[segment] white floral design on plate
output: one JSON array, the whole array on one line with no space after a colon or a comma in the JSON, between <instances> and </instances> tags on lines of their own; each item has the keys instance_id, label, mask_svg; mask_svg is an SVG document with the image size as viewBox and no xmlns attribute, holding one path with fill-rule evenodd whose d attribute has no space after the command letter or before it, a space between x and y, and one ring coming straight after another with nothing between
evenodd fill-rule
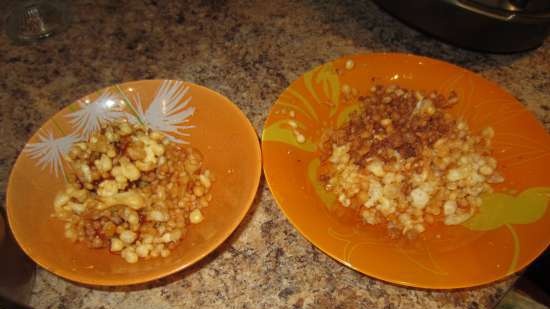
<instances>
[{"instance_id":1,"label":"white floral design on plate","mask_svg":"<svg viewBox=\"0 0 550 309\"><path fill-rule=\"evenodd\" d=\"M46 133L47 134L38 133L39 142L30 144L25 147L24 152L28 153L31 159L37 160L37 164L42 170L48 167L49 171L54 173L56 177L60 174L64 176L65 175L62 158L67 154L73 144L79 140L78 136L71 134L61 137L55 138L51 130Z\"/></svg>"},{"instance_id":2,"label":"white floral design on plate","mask_svg":"<svg viewBox=\"0 0 550 309\"><path fill-rule=\"evenodd\" d=\"M185 97L190 88L187 86L183 86L183 82L177 81L164 81L158 90L153 100L144 112L139 94L133 95L133 104L138 114L136 118L130 118L130 121L136 123L141 120L144 125L156 131L162 132L171 140L178 143L188 143L181 138L190 135L184 131L195 127L192 125L184 125L194 113L195 107L187 107L192 98L191 96Z\"/></svg>"},{"instance_id":3,"label":"white floral design on plate","mask_svg":"<svg viewBox=\"0 0 550 309\"><path fill-rule=\"evenodd\" d=\"M127 119L131 122L140 124L162 133L171 140L178 143L189 143L183 138L191 135L185 131L195 127L194 125L186 125L195 111L195 107L188 106L192 98L189 94L190 87L179 81L163 81L158 89L153 99L146 110L144 110L139 93L131 88L127 89L137 92L132 95L133 103L129 100L125 92L117 85L101 93L98 98L91 102L86 99L77 105L81 108L66 115L74 131L66 135L53 118L52 123L59 129L63 136L55 137L51 130L44 132L38 132L38 142L27 144L24 151L32 159L36 161L36 165L42 169L48 168L55 176L65 175L63 159L74 143L87 139L95 132L99 130L102 124L118 119ZM110 90L114 88L117 92Z\"/></svg>"},{"instance_id":4,"label":"white floral design on plate","mask_svg":"<svg viewBox=\"0 0 550 309\"><path fill-rule=\"evenodd\" d=\"M109 91L104 91L97 99L92 102L86 101L79 103L81 109L67 115L76 132L78 132L82 139L86 139L100 128L101 124L117 119L126 118L127 114L123 111L124 105L120 103L121 101L118 95L110 93Z\"/></svg>"}]
</instances>

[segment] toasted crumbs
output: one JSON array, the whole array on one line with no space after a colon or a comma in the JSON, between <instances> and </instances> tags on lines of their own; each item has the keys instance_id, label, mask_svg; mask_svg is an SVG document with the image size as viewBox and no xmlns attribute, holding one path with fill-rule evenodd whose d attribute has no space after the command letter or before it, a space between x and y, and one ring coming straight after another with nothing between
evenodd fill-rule
<instances>
[{"instance_id":1,"label":"toasted crumbs","mask_svg":"<svg viewBox=\"0 0 550 309\"><path fill-rule=\"evenodd\" d=\"M66 158L71 171L67 176L68 182L65 188L56 195L53 204L55 217L65 222L65 237L75 242L82 242L91 248L107 248L112 252L118 254L128 263L135 263L142 259L168 256L173 248L179 243L189 224L197 224L203 220L201 209L207 206L212 198L210 191L214 179L210 171L204 168L201 155L196 149L179 145L171 142L161 134L124 121L119 121L105 125L87 141L75 144L70 150Z\"/></svg>"},{"instance_id":2,"label":"toasted crumbs","mask_svg":"<svg viewBox=\"0 0 550 309\"><path fill-rule=\"evenodd\" d=\"M337 129L327 132L321 144L321 171L319 178L326 190L337 194L340 205L356 209L366 224L385 224L392 234L398 233L413 238L426 230L426 226L438 222L448 225L456 225L465 222L476 212L481 204L481 194L493 191L489 184L503 182L503 178L497 171L497 162L491 155L491 141L494 135L493 128L486 128L478 135L472 133L465 121L455 118L448 113L448 109L458 102L458 96L453 92L447 97L435 92L415 91L392 85L386 87L377 85L371 88L368 95L359 97L360 109L352 114L348 123Z\"/></svg>"}]
</instances>

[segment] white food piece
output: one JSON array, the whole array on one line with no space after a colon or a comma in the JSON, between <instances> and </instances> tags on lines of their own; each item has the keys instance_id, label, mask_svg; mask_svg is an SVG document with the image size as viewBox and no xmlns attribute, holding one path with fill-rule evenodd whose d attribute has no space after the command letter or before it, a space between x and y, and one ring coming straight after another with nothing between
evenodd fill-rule
<instances>
[{"instance_id":1,"label":"white food piece","mask_svg":"<svg viewBox=\"0 0 550 309\"><path fill-rule=\"evenodd\" d=\"M203 216L200 210L198 209L196 209L192 211L189 216L190 222L194 224L197 224L203 221Z\"/></svg>"},{"instance_id":2,"label":"white food piece","mask_svg":"<svg viewBox=\"0 0 550 309\"><path fill-rule=\"evenodd\" d=\"M353 69L355 64L353 60L351 59L350 59L346 61L345 66L346 69L349 70Z\"/></svg>"},{"instance_id":3,"label":"white food piece","mask_svg":"<svg viewBox=\"0 0 550 309\"><path fill-rule=\"evenodd\" d=\"M461 171L463 170L458 169L454 168L456 169L450 169L447 174L447 176L446 176L449 181L457 181L463 179L466 175Z\"/></svg>"},{"instance_id":4,"label":"white food piece","mask_svg":"<svg viewBox=\"0 0 550 309\"><path fill-rule=\"evenodd\" d=\"M200 175L199 178L199 180L204 187L206 188L210 188L211 186L211 182L209 176L209 171L205 171L205 173Z\"/></svg>"},{"instance_id":5,"label":"white food piece","mask_svg":"<svg viewBox=\"0 0 550 309\"><path fill-rule=\"evenodd\" d=\"M305 136L303 134L299 133L297 133L296 136L296 141L301 144L305 142Z\"/></svg>"},{"instance_id":6,"label":"white food piece","mask_svg":"<svg viewBox=\"0 0 550 309\"><path fill-rule=\"evenodd\" d=\"M351 92L351 88L348 84L344 84L343 86L342 84L342 93L345 95L349 95Z\"/></svg>"},{"instance_id":7,"label":"white food piece","mask_svg":"<svg viewBox=\"0 0 550 309\"><path fill-rule=\"evenodd\" d=\"M457 204L456 202L452 200L449 200L445 202L443 206L443 211L445 216L451 215L455 213L457 208Z\"/></svg>"},{"instance_id":8,"label":"white food piece","mask_svg":"<svg viewBox=\"0 0 550 309\"><path fill-rule=\"evenodd\" d=\"M99 171L103 172L107 172L111 170L112 168L112 161L107 155L103 154L102 154L100 158L100 159L94 161L94 164Z\"/></svg>"},{"instance_id":9,"label":"white food piece","mask_svg":"<svg viewBox=\"0 0 550 309\"><path fill-rule=\"evenodd\" d=\"M426 206L429 201L430 197L425 191L419 188L414 188L410 193L411 204L415 207L421 209L422 209Z\"/></svg>"},{"instance_id":10,"label":"white food piece","mask_svg":"<svg viewBox=\"0 0 550 309\"><path fill-rule=\"evenodd\" d=\"M148 213L148 219L152 221L159 222L167 221L168 220L168 216L162 212L158 210L153 210Z\"/></svg>"},{"instance_id":11,"label":"white food piece","mask_svg":"<svg viewBox=\"0 0 550 309\"><path fill-rule=\"evenodd\" d=\"M118 193L119 189L119 186L116 180L104 180L104 181L100 183L97 190L97 195L106 197L108 196L112 196Z\"/></svg>"},{"instance_id":12,"label":"white food piece","mask_svg":"<svg viewBox=\"0 0 550 309\"><path fill-rule=\"evenodd\" d=\"M127 248L121 251L121 257L127 262L132 264L137 262L138 260L138 256L135 251L131 248Z\"/></svg>"},{"instance_id":13,"label":"white food piece","mask_svg":"<svg viewBox=\"0 0 550 309\"><path fill-rule=\"evenodd\" d=\"M72 202L70 202L66 204L75 214L79 214L83 213L86 209L86 205L84 204Z\"/></svg>"},{"instance_id":14,"label":"white food piece","mask_svg":"<svg viewBox=\"0 0 550 309\"><path fill-rule=\"evenodd\" d=\"M131 244L132 243L136 240L137 236L138 235L134 232L129 230L126 230L119 234L119 236L121 241L127 244Z\"/></svg>"},{"instance_id":15,"label":"white food piece","mask_svg":"<svg viewBox=\"0 0 550 309\"><path fill-rule=\"evenodd\" d=\"M136 254L140 257L144 258L148 256L152 248L152 245L148 244L141 244L136 247Z\"/></svg>"},{"instance_id":16,"label":"white food piece","mask_svg":"<svg viewBox=\"0 0 550 309\"><path fill-rule=\"evenodd\" d=\"M296 121L294 120L289 120L288 123L290 127L295 129L296 127L297 129L298 125Z\"/></svg>"},{"instance_id":17,"label":"white food piece","mask_svg":"<svg viewBox=\"0 0 550 309\"><path fill-rule=\"evenodd\" d=\"M111 207L117 205L124 205L129 207L135 210L141 209L141 208L145 207L145 201L144 197L140 194L134 191L128 191L124 192L118 193L111 196L104 196L99 198L104 204L98 204L97 209L103 209Z\"/></svg>"},{"instance_id":18,"label":"white food piece","mask_svg":"<svg viewBox=\"0 0 550 309\"><path fill-rule=\"evenodd\" d=\"M378 177L383 177L385 174L382 161L377 160L373 160L367 167L367 169L373 174Z\"/></svg>"},{"instance_id":19,"label":"white food piece","mask_svg":"<svg viewBox=\"0 0 550 309\"><path fill-rule=\"evenodd\" d=\"M113 238L109 241L111 242L110 251L115 252L121 251L124 247L124 243L119 239L117 238Z\"/></svg>"}]
</instances>

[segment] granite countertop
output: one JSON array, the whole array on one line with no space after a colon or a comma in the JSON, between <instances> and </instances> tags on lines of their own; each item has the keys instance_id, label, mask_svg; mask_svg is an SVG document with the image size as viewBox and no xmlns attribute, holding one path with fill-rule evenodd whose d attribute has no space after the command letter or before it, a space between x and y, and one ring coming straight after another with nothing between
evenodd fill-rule
<instances>
[{"instance_id":1,"label":"granite countertop","mask_svg":"<svg viewBox=\"0 0 550 309\"><path fill-rule=\"evenodd\" d=\"M4 35L0 37L0 188L3 201L9 171L24 143L41 124L58 110L81 96L111 84L131 80L160 78L185 80L204 85L225 95L240 106L259 133L271 105L290 82L312 67L345 54L374 51L409 52L439 58L473 70L496 82L513 94L550 127L550 39L538 50L514 55L491 55L465 51L437 41L405 26L368 1L284 1L165 1L154 0L138 1L73 1L73 24L66 32L32 46L13 46ZM266 184L262 181L259 198L237 231L219 248L199 263L170 277L144 285L128 287L93 289L68 282L39 268L30 303L38 308L358 308L492 308L514 282L516 276L484 287L454 291L427 291L396 286L367 277L336 262L318 250L295 230L276 206ZM0 7L5 7L6 1L0 0Z\"/></svg>"}]
</instances>

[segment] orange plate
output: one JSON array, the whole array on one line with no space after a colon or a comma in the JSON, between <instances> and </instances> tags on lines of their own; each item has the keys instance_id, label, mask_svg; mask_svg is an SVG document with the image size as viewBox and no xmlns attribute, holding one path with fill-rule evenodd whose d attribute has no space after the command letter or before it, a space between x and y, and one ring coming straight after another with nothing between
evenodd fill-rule
<instances>
[{"instance_id":1,"label":"orange plate","mask_svg":"<svg viewBox=\"0 0 550 309\"><path fill-rule=\"evenodd\" d=\"M236 228L250 207L257 189L261 172L261 157L258 139L255 131L243 113L225 97L206 88L186 82L155 80L130 82L105 88L82 98L59 112L45 123L29 141L17 160L10 177L7 193L7 210L9 223L17 241L26 253L41 266L58 275L77 282L98 285L123 285L140 283L162 277L187 267L201 259L223 242ZM54 196L64 185L63 169L66 168L61 157L75 140L81 140L102 122L122 117L132 120L139 119L153 128L159 128L166 133L197 148L204 155L204 165L216 175L212 190L213 198L209 206L203 211L205 220L199 224L191 226L180 243L169 257L142 260L135 264L127 264L120 256L112 254L106 249L99 250L89 249L81 244L75 244L64 238L63 223L52 217Z\"/></svg>"},{"instance_id":2,"label":"orange plate","mask_svg":"<svg viewBox=\"0 0 550 309\"><path fill-rule=\"evenodd\" d=\"M441 61L405 54L364 54L344 57L311 70L292 83L281 95L274 105L266 122L262 136L263 158L266 178L279 206L297 229L316 246L340 262L367 275L398 284L426 288L448 289L480 285L500 279L523 268L540 254L549 244L550 211L546 211L550 190L550 138L541 124L509 94L493 83L469 71ZM436 90L446 95L455 90L461 101L451 112L466 119L474 133L489 125L495 130L494 155L500 164L498 168L505 178L505 183L494 188L497 193L484 196L480 212L461 226L430 226L417 240L390 240L384 227L362 225L357 218L346 213L331 194L326 192L316 179L319 162L318 142L324 129L337 126L346 120L349 114L357 105L356 99L346 99L342 93L343 86L348 85L351 92L366 95L374 84L396 84L410 89ZM293 118L298 126L295 132L287 122ZM353 69L345 69L347 60L353 60ZM297 143L297 136L305 136L304 143Z\"/></svg>"}]
</instances>

